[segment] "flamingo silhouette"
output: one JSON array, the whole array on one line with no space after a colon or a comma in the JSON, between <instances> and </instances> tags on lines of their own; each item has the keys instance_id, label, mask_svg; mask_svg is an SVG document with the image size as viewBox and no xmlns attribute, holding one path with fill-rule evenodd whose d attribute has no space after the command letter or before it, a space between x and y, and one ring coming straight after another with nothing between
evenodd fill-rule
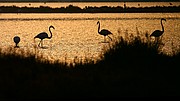
<instances>
[{"instance_id":1,"label":"flamingo silhouette","mask_svg":"<svg viewBox=\"0 0 180 101\"><path fill-rule=\"evenodd\" d=\"M162 23L163 19L165 21L167 20L163 18L161 18L161 21L162 31L160 30L156 30L149 36L152 37L152 36L155 37L157 40L164 32L164 27Z\"/></svg>"},{"instance_id":2,"label":"flamingo silhouette","mask_svg":"<svg viewBox=\"0 0 180 101\"><path fill-rule=\"evenodd\" d=\"M99 34L104 36L104 43L105 41L105 37L108 36L111 40L112 42L112 38L107 35L112 34L109 30L105 29L102 29L100 32L100 22L98 20L97 24L99 25L98 28L98 32Z\"/></svg>"},{"instance_id":3,"label":"flamingo silhouette","mask_svg":"<svg viewBox=\"0 0 180 101\"><path fill-rule=\"evenodd\" d=\"M18 44L20 41L20 37L19 36L15 36L13 39L15 43L15 48L19 48Z\"/></svg>"},{"instance_id":4,"label":"flamingo silhouette","mask_svg":"<svg viewBox=\"0 0 180 101\"><path fill-rule=\"evenodd\" d=\"M46 39L51 39L52 37L52 35L51 28L55 29L54 26L50 25L52 26L49 26L50 37L47 36L49 35L45 32L42 32L38 34L38 35L34 37L34 39L38 38L41 39L41 40L38 45L40 48L40 43L42 48L43 45L42 44L43 39L48 38Z\"/></svg>"}]
</instances>

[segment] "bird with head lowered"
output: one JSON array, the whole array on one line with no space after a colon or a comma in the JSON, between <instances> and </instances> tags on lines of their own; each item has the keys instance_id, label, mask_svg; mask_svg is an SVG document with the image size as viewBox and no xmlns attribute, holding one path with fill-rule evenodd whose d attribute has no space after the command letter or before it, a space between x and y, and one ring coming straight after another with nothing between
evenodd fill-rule
<instances>
[{"instance_id":1,"label":"bird with head lowered","mask_svg":"<svg viewBox=\"0 0 180 101\"><path fill-rule=\"evenodd\" d=\"M13 40L15 43L15 48L19 48L18 44L20 41L20 37L19 36L15 36L13 39Z\"/></svg>"}]
</instances>

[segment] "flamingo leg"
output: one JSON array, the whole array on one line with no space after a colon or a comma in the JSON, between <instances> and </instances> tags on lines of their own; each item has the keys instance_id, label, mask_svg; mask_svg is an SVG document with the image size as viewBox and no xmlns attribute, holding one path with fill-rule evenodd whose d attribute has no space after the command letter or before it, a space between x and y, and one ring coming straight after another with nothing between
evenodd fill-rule
<instances>
[{"instance_id":1,"label":"flamingo leg","mask_svg":"<svg viewBox=\"0 0 180 101\"><path fill-rule=\"evenodd\" d=\"M43 47L43 41L41 41L41 47Z\"/></svg>"},{"instance_id":2,"label":"flamingo leg","mask_svg":"<svg viewBox=\"0 0 180 101\"><path fill-rule=\"evenodd\" d=\"M159 39L161 38L157 37L157 41L158 45L160 40Z\"/></svg>"},{"instance_id":3,"label":"flamingo leg","mask_svg":"<svg viewBox=\"0 0 180 101\"><path fill-rule=\"evenodd\" d=\"M163 36L164 35L160 36L160 41L162 44L162 40Z\"/></svg>"},{"instance_id":4,"label":"flamingo leg","mask_svg":"<svg viewBox=\"0 0 180 101\"><path fill-rule=\"evenodd\" d=\"M111 40L112 42L112 38L111 37L107 35Z\"/></svg>"},{"instance_id":5,"label":"flamingo leg","mask_svg":"<svg viewBox=\"0 0 180 101\"><path fill-rule=\"evenodd\" d=\"M17 48L18 47L16 42L15 44L15 48Z\"/></svg>"},{"instance_id":6,"label":"flamingo leg","mask_svg":"<svg viewBox=\"0 0 180 101\"><path fill-rule=\"evenodd\" d=\"M159 44L160 42L159 37L155 37L155 44Z\"/></svg>"},{"instance_id":7,"label":"flamingo leg","mask_svg":"<svg viewBox=\"0 0 180 101\"><path fill-rule=\"evenodd\" d=\"M40 48L40 45L42 41L43 40L41 40L38 45Z\"/></svg>"},{"instance_id":8,"label":"flamingo leg","mask_svg":"<svg viewBox=\"0 0 180 101\"><path fill-rule=\"evenodd\" d=\"M106 37L104 35L104 42L106 42Z\"/></svg>"}]
</instances>

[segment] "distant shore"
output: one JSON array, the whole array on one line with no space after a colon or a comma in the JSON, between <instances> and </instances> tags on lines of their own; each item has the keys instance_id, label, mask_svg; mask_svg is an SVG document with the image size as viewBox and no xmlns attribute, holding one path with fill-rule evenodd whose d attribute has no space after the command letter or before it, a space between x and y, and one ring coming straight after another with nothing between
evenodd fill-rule
<instances>
[{"instance_id":1,"label":"distant shore","mask_svg":"<svg viewBox=\"0 0 180 101\"><path fill-rule=\"evenodd\" d=\"M65 0L59 1L61 0L57 1L59 0L46 0L45 2L180 2L179 0L163 0L165 1L159 0L148 0L150 1L138 0L135 1L131 0L123 0L125 1L121 0L123 1L115 0L110 0L108 1L104 0L98 1L100 0L71 0L69 1ZM0 3L3 2L42 2L44 1L39 0L35 1L31 0L26 0L22 1L12 0L8 1L10 0L7 1L7 0L2 1L4 0L0 1Z\"/></svg>"},{"instance_id":2,"label":"distant shore","mask_svg":"<svg viewBox=\"0 0 180 101\"><path fill-rule=\"evenodd\" d=\"M77 6L70 5L65 7L53 8L49 7L49 6L31 7L20 7L13 5L15 6L0 6L0 13L176 13L180 12L180 6L161 6L143 7L129 7L123 6L125 7L120 6L114 7L105 6L97 7L87 6L83 8L81 8Z\"/></svg>"}]
</instances>

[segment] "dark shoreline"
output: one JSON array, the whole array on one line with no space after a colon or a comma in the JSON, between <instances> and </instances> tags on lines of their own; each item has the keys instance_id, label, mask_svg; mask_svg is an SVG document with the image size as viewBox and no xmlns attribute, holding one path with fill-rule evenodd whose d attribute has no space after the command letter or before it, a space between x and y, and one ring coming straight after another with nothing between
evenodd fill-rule
<instances>
[{"instance_id":1,"label":"dark shoreline","mask_svg":"<svg viewBox=\"0 0 180 101\"><path fill-rule=\"evenodd\" d=\"M83 8L81 8L77 6L69 5L70 6L56 8L52 8L48 6L32 7L26 7L8 6L0 6L0 13L179 13L180 11L180 6L161 6L143 7L137 7L139 8L133 7L129 7L123 6L125 7L120 6L114 7L105 6L97 7L87 6Z\"/></svg>"},{"instance_id":2,"label":"dark shoreline","mask_svg":"<svg viewBox=\"0 0 180 101\"><path fill-rule=\"evenodd\" d=\"M74 0L70 1L54 1L48 0L50 1L44 1L47 2L180 2L180 1L176 0L162 1L153 0L155 1L151 0L153 1L146 1L142 0L136 1L121 1L117 0L111 1L113 0L109 1L72 1ZM25 2L23 3L29 2L33 2L31 3L36 2L44 2L42 1L30 1L26 0L22 1L17 1L13 0L15 1L0 1L0 3L7 2L11 3L12 2L22 3Z\"/></svg>"}]
</instances>

